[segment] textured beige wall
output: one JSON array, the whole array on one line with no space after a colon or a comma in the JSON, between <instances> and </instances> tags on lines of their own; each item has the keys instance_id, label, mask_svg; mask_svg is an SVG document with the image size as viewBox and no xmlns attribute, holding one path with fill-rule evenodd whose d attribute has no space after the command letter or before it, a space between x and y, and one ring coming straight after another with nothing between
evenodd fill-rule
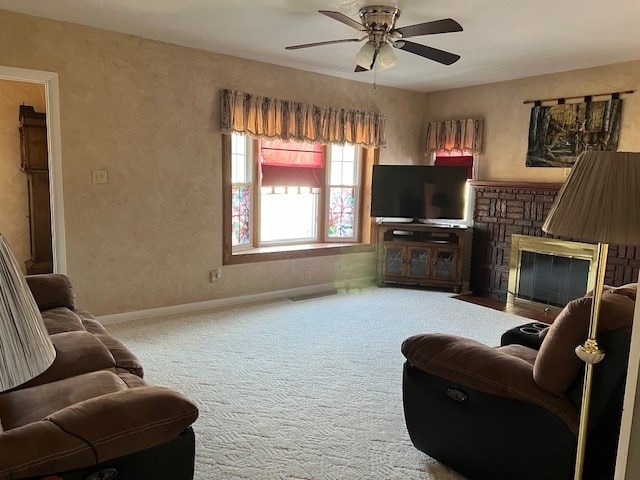
<instances>
[{"instance_id":1,"label":"textured beige wall","mask_svg":"<svg viewBox=\"0 0 640 480\"><path fill-rule=\"evenodd\" d=\"M31 105L39 112L45 112L44 86L37 84L0 80L0 231L7 241L24 272L25 268L24 261L30 257L30 241L29 236L27 182L25 174L20 171L20 138L18 129L19 125L19 108L21 104Z\"/></svg>"},{"instance_id":2,"label":"textured beige wall","mask_svg":"<svg viewBox=\"0 0 640 480\"><path fill-rule=\"evenodd\" d=\"M208 283L208 271L221 265L222 254L221 163L221 141L218 116L220 87L318 104L379 111L387 115L387 147L381 151L381 163L421 163L425 121L475 116L485 117L485 149L480 160L480 179L562 181L565 172L558 169L526 169L524 163L530 106L521 104L524 99L588 94L611 90L638 89L640 61L435 93L429 95L370 85L163 43L87 27L0 11L0 65L57 72L59 77L68 271L78 291L79 303L98 315L242 295L373 275L376 270L373 253L366 253L224 267L224 280L218 284ZM640 95L625 96L620 148L640 150ZM109 185L91 185L90 169L108 169ZM304 280L304 270L311 270L311 280Z\"/></svg>"},{"instance_id":3,"label":"textured beige wall","mask_svg":"<svg viewBox=\"0 0 640 480\"><path fill-rule=\"evenodd\" d=\"M373 253L366 253L224 267L224 280L218 284L209 283L208 272L222 263L221 146L218 90L223 87L316 104L379 111L386 114L388 146L380 153L382 163L414 163L421 159L426 98L422 94L359 83L238 58L196 50L87 27L0 11L0 65L56 72L59 76L65 218L69 274L77 290L79 304L99 315L248 294L372 275L376 272ZM90 169L108 169L108 185L91 185ZM311 280L303 280L304 270L311 270Z\"/></svg>"},{"instance_id":4,"label":"textured beige wall","mask_svg":"<svg viewBox=\"0 0 640 480\"><path fill-rule=\"evenodd\" d=\"M461 118L485 118L484 147L479 160L478 179L483 180L515 180L549 182L562 182L565 177L565 168L527 168L525 165L531 104L523 104L524 100L529 100L587 95L617 91L636 90L635 94L622 96L623 104L619 150L640 151L640 61L635 61L594 68L531 77L510 81L439 92L428 94L428 122Z\"/></svg>"}]
</instances>

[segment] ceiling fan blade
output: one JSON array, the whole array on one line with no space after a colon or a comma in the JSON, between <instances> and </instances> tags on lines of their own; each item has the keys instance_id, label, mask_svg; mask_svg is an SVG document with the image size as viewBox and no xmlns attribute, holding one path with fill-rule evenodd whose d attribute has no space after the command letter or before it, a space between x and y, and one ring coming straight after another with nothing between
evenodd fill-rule
<instances>
[{"instance_id":1,"label":"ceiling fan blade","mask_svg":"<svg viewBox=\"0 0 640 480\"><path fill-rule=\"evenodd\" d=\"M436 21L422 23L403 27L393 30L402 34L402 38L406 38L424 35L445 33L462 31L463 29L459 23L452 19L449 18Z\"/></svg>"},{"instance_id":2,"label":"ceiling fan blade","mask_svg":"<svg viewBox=\"0 0 640 480\"><path fill-rule=\"evenodd\" d=\"M412 42L401 40L394 46L400 49L446 65L451 65L460 59L460 56L452 53L430 47Z\"/></svg>"},{"instance_id":3,"label":"ceiling fan blade","mask_svg":"<svg viewBox=\"0 0 640 480\"><path fill-rule=\"evenodd\" d=\"M318 46L334 44L350 42L358 42L363 39L342 39L340 40L333 40L329 41L319 42L304 44L289 46L285 47L286 50L292 50Z\"/></svg>"},{"instance_id":4,"label":"ceiling fan blade","mask_svg":"<svg viewBox=\"0 0 640 480\"><path fill-rule=\"evenodd\" d=\"M359 31L364 31L365 27L360 23L341 13L336 11L319 10L318 12L331 18L347 25Z\"/></svg>"}]
</instances>

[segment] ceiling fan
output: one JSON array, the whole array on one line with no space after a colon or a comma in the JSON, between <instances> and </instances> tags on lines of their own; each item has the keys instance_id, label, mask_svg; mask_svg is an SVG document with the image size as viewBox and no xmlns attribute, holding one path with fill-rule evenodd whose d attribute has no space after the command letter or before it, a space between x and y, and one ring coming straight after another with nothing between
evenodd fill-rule
<instances>
[{"instance_id":1,"label":"ceiling fan","mask_svg":"<svg viewBox=\"0 0 640 480\"><path fill-rule=\"evenodd\" d=\"M292 50L341 43L367 41L356 55L356 72L371 70L376 65L380 70L394 66L396 62L396 58L393 48L403 50L446 65L450 65L459 60L460 56L449 52L405 40L407 38L418 36L463 31L462 25L452 19L444 19L396 28L395 24L401 12L397 7L385 6L365 6L359 10L360 23L337 11L318 10L320 13L349 26L364 33L364 37L325 41L289 46L284 49Z\"/></svg>"}]
</instances>

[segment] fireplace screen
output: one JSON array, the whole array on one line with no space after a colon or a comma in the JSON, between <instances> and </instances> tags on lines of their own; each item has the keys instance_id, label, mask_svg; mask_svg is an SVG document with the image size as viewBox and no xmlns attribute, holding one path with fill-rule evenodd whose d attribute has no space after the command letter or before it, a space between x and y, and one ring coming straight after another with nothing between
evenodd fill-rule
<instances>
[{"instance_id":1,"label":"fireplace screen","mask_svg":"<svg viewBox=\"0 0 640 480\"><path fill-rule=\"evenodd\" d=\"M508 301L512 303L520 300L548 306L564 307L569 301L582 296L594 286L597 261L597 245L539 237L533 237L522 235L512 235L511 260L509 279Z\"/></svg>"},{"instance_id":2,"label":"fireplace screen","mask_svg":"<svg viewBox=\"0 0 640 480\"><path fill-rule=\"evenodd\" d=\"M579 259L526 251L522 251L520 264L517 297L554 306L563 307L570 301L583 295L587 290L587 284L590 260Z\"/></svg>"}]
</instances>

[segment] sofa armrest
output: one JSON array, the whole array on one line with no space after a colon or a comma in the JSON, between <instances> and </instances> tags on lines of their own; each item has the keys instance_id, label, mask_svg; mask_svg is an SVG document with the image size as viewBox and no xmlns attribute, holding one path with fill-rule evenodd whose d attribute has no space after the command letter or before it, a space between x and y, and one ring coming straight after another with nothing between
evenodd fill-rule
<instances>
[{"instance_id":1,"label":"sofa armrest","mask_svg":"<svg viewBox=\"0 0 640 480\"><path fill-rule=\"evenodd\" d=\"M160 387L142 386L103 395L76 403L51 414L46 418L0 433L0 480L32 477L91 466L101 462L163 444L176 438L196 420L199 412L194 404L179 393Z\"/></svg>"},{"instance_id":2,"label":"sofa armrest","mask_svg":"<svg viewBox=\"0 0 640 480\"><path fill-rule=\"evenodd\" d=\"M198 418L198 408L194 403L179 393L162 387L146 386L111 393L80 402L58 411L49 416L47 420L57 425L64 431L89 443L96 454L98 463L130 453L159 445L175 438Z\"/></svg>"},{"instance_id":3,"label":"sofa armrest","mask_svg":"<svg viewBox=\"0 0 640 480\"><path fill-rule=\"evenodd\" d=\"M41 311L59 307L66 307L71 310L75 310L75 293L72 285L67 276L60 274L42 274L38 275L32 275L26 276L26 280L38 306Z\"/></svg>"},{"instance_id":4,"label":"sofa armrest","mask_svg":"<svg viewBox=\"0 0 640 480\"><path fill-rule=\"evenodd\" d=\"M539 388L533 379L533 366L527 361L470 339L444 334L423 334L407 338L402 345L402 352L412 366L431 374L480 391L498 396L527 402L539 405L553 412L564 421L573 432L578 432L578 413L575 407L567 398L554 395Z\"/></svg>"}]
</instances>

